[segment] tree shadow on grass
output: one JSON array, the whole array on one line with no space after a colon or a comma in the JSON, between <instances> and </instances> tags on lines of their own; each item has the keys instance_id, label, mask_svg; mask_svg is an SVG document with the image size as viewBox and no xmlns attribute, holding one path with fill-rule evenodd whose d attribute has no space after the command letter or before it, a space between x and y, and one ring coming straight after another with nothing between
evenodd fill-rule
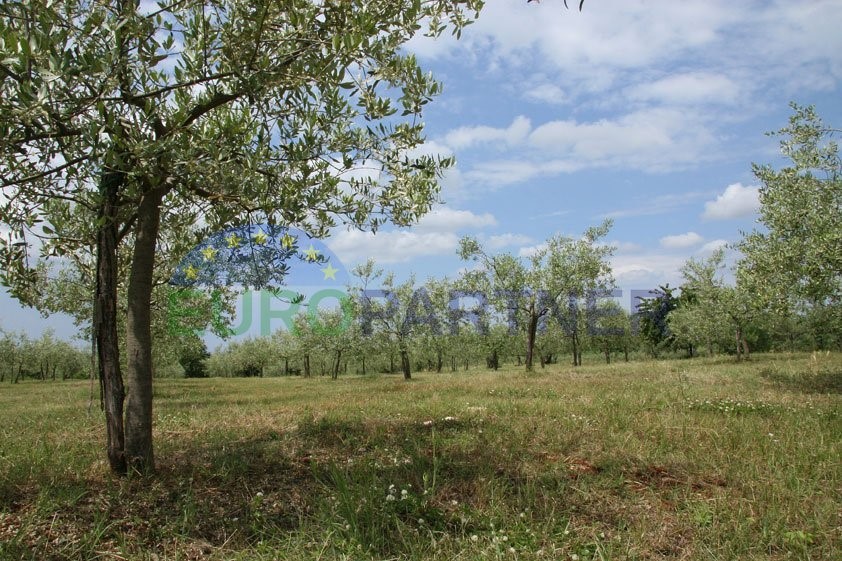
<instances>
[{"instance_id":1,"label":"tree shadow on grass","mask_svg":"<svg viewBox=\"0 0 842 561\"><path fill-rule=\"evenodd\" d=\"M302 531L324 530L342 522L335 532L345 540L365 544L386 556L412 544L398 539L421 520L438 531L451 531L454 517L449 499L472 489L478 473L493 469L492 457L472 467L470 454L448 457L441 454L447 440L471 429L470 424L453 421L440 423L436 430L421 423L335 418L313 418L311 414L285 433L267 429L242 437L231 431L160 443L156 472L153 476L112 477L101 464L88 479L67 481L59 477L44 478L19 486L9 486L4 508L0 509L5 554L14 550L16 557L36 559L76 559L108 554L150 555L168 558L174 547L182 554L188 546L202 555L222 548L247 549L262 543L283 543ZM395 505L386 499L391 485L396 490ZM401 501L404 488L408 498Z\"/></svg>"}]
</instances>

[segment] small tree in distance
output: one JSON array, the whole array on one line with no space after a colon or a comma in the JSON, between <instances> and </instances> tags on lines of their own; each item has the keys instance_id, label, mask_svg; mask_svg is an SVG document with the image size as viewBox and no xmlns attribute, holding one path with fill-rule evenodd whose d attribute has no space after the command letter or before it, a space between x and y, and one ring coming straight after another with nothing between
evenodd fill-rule
<instances>
[{"instance_id":1,"label":"small tree in distance","mask_svg":"<svg viewBox=\"0 0 842 561\"><path fill-rule=\"evenodd\" d=\"M460 241L459 255L462 259L477 262L481 268L464 273L462 283L470 290L483 293L502 316L525 332L525 369L530 372L533 368L535 344L539 322L552 311L556 321L566 322L565 331L571 340L574 365L579 365L581 356L577 309L580 304L595 294L607 293L613 286L613 278L608 260L613 253L614 247L600 242L610 230L612 222L608 219L599 226L588 228L580 238L554 236L541 245L525 260L508 253L490 256L476 239L467 236Z\"/></svg>"}]
</instances>

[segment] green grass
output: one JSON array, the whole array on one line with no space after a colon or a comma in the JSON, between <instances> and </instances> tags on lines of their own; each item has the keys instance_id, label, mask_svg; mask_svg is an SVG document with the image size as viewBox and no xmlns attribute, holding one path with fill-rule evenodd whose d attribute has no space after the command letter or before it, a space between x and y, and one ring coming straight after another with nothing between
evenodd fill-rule
<instances>
[{"instance_id":1,"label":"green grass","mask_svg":"<svg viewBox=\"0 0 842 561\"><path fill-rule=\"evenodd\" d=\"M155 417L157 476L113 479L104 460L103 420L98 410L87 415L88 384L76 382L0 385L0 559L261 560L288 559L463 559L832 559L842 553L842 422L840 418L842 359L839 355L763 355L741 364L722 358L571 367L556 365L529 375L513 368L495 373L479 369L451 374L420 373L410 383L391 377L323 379L221 379L156 381Z\"/></svg>"}]
</instances>

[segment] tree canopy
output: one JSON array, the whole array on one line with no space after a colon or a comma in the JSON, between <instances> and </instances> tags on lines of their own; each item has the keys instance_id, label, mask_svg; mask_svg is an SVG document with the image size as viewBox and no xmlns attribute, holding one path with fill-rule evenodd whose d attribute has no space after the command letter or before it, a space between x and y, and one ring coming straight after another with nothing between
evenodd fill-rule
<instances>
[{"instance_id":1,"label":"tree canopy","mask_svg":"<svg viewBox=\"0 0 842 561\"><path fill-rule=\"evenodd\" d=\"M109 458L114 471L152 468L152 353L150 301L158 267L187 251L205 232L252 222L292 225L321 236L339 222L373 230L386 221L407 225L427 211L436 199L438 176L452 160L412 153L423 140L422 108L441 88L400 46L420 31L436 35L449 28L458 34L482 6L480 0L364 0L290 1L201 0L154 4L132 0L24 0L1 3L0 59L0 186L0 222L12 230L0 246L3 283L23 302L34 303L46 266L33 255L70 258L86 251L96 258L95 330L106 401ZM125 328L128 381L124 443L123 384L119 357L118 292L121 258L127 264Z\"/></svg>"},{"instance_id":2,"label":"tree canopy","mask_svg":"<svg viewBox=\"0 0 842 561\"><path fill-rule=\"evenodd\" d=\"M840 132L824 124L813 108L792 104L793 112L788 126L780 130L782 153L792 164L777 171L768 165L753 165L754 173L762 183L760 190L760 223L764 228L749 233L737 246L745 257L740 264L740 276L750 286L753 293L778 309L803 304L811 306L839 308L842 304L842 163L833 134Z\"/></svg>"}]
</instances>

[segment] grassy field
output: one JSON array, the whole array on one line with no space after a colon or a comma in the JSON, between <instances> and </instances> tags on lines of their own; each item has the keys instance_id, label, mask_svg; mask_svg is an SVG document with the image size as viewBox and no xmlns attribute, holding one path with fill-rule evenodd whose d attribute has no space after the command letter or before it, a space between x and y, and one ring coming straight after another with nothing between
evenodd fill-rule
<instances>
[{"instance_id":1,"label":"grassy field","mask_svg":"<svg viewBox=\"0 0 842 561\"><path fill-rule=\"evenodd\" d=\"M494 373L479 369L451 374L420 373L410 383L395 378L159 380L156 384L156 477L111 478L104 460L103 421L98 411L87 415L89 384L77 382L0 385L0 559L261 560L286 559L509 559L513 560L664 559L838 559L842 553L842 355L763 355L738 365L727 358L569 367L558 364L530 375L511 369Z\"/></svg>"}]
</instances>

